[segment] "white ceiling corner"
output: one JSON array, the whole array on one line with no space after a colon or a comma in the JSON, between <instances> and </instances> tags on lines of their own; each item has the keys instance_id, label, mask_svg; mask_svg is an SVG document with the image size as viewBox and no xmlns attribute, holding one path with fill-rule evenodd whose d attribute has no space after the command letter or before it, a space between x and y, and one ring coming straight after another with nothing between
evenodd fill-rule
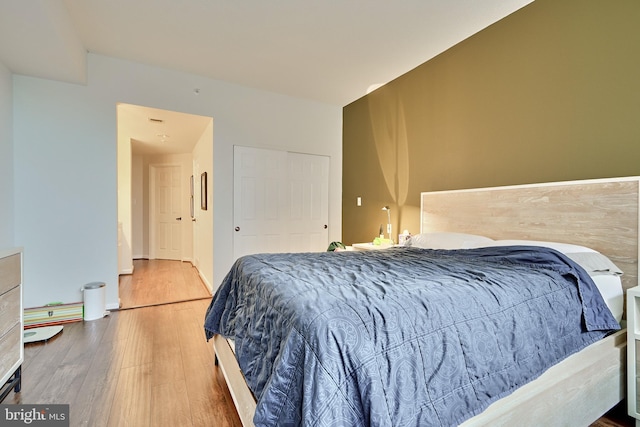
<instances>
[{"instance_id":1,"label":"white ceiling corner","mask_svg":"<svg viewBox=\"0 0 640 427\"><path fill-rule=\"evenodd\" d=\"M304 2L297 0L261 1L190 0L186 2L171 0L0 0L0 63L16 74L81 84L87 81L87 52L190 73L213 79L342 107L363 96L371 85L389 82L479 31L528 4L533 0L348 0L325 0L318 2Z\"/></svg>"},{"instance_id":2,"label":"white ceiling corner","mask_svg":"<svg viewBox=\"0 0 640 427\"><path fill-rule=\"evenodd\" d=\"M75 27L62 0L1 0L0 5L0 62L15 74L44 78L74 83L85 83L87 78L86 61L86 48L76 32Z\"/></svg>"},{"instance_id":3,"label":"white ceiling corner","mask_svg":"<svg viewBox=\"0 0 640 427\"><path fill-rule=\"evenodd\" d=\"M208 117L129 104L117 104L118 135L132 140L132 150L135 154L148 155L192 153L194 148L213 119Z\"/></svg>"},{"instance_id":4,"label":"white ceiling corner","mask_svg":"<svg viewBox=\"0 0 640 427\"><path fill-rule=\"evenodd\" d=\"M319 2L246 0L239 2L216 0L190 0L186 2L171 0L1 0L0 5L0 61L14 73L83 84L86 80L86 51L94 53L187 72L218 80L336 105L343 106L365 95L369 85L387 82L407 72L457 43L528 4L533 0L403 0L392 2L385 0L326 0Z\"/></svg>"}]
</instances>

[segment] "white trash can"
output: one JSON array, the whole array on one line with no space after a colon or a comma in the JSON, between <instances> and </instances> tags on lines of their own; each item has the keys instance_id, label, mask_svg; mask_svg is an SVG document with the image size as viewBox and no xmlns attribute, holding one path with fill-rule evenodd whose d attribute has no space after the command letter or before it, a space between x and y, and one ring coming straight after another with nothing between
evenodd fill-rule
<instances>
[{"instance_id":1,"label":"white trash can","mask_svg":"<svg viewBox=\"0 0 640 427\"><path fill-rule=\"evenodd\" d=\"M106 287L105 283L99 282L92 282L85 285L82 289L84 296L84 321L89 321L98 319L104 317L106 313L105 293Z\"/></svg>"}]
</instances>

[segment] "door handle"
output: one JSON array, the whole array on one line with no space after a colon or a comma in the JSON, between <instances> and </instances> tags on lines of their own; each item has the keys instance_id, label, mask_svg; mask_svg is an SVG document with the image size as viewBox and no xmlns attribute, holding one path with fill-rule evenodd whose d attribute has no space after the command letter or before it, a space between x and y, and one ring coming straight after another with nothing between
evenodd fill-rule
<instances>
[{"instance_id":1,"label":"door handle","mask_svg":"<svg viewBox=\"0 0 640 427\"><path fill-rule=\"evenodd\" d=\"M328 225L325 224L323 228L326 229L328 228Z\"/></svg>"},{"instance_id":2,"label":"door handle","mask_svg":"<svg viewBox=\"0 0 640 427\"><path fill-rule=\"evenodd\" d=\"M240 231L240 227L236 226L235 229L236 232Z\"/></svg>"},{"instance_id":3,"label":"door handle","mask_svg":"<svg viewBox=\"0 0 640 427\"><path fill-rule=\"evenodd\" d=\"M180 221L183 219L180 217L175 218L176 220Z\"/></svg>"}]
</instances>

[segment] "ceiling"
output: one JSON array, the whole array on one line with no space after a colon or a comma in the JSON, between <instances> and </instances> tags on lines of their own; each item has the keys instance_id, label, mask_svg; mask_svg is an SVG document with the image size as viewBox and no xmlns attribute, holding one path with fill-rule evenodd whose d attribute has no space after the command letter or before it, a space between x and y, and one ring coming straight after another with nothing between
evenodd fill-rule
<instances>
[{"instance_id":1,"label":"ceiling","mask_svg":"<svg viewBox=\"0 0 640 427\"><path fill-rule=\"evenodd\" d=\"M208 125L212 122L212 118L196 115L141 106L126 104L118 104L117 110L118 134L130 139L133 153L143 155L191 153Z\"/></svg>"},{"instance_id":2,"label":"ceiling","mask_svg":"<svg viewBox=\"0 0 640 427\"><path fill-rule=\"evenodd\" d=\"M365 95L370 86L390 81L531 2L532 0L326 0L312 2L297 0L245 0L239 1L209 0L0 0L0 60L12 73L81 84L87 82L86 53L90 52L185 72L254 88L339 106L343 106Z\"/></svg>"}]
</instances>

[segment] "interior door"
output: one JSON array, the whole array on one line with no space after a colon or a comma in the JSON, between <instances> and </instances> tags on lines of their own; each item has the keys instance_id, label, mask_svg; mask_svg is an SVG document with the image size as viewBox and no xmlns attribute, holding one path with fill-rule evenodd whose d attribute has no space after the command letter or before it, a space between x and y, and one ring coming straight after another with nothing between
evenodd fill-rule
<instances>
[{"instance_id":1,"label":"interior door","mask_svg":"<svg viewBox=\"0 0 640 427\"><path fill-rule=\"evenodd\" d=\"M258 253L324 251L328 244L328 180L329 158L325 156L318 156L274 150L235 146L234 151L234 259L247 254Z\"/></svg>"},{"instance_id":2,"label":"interior door","mask_svg":"<svg viewBox=\"0 0 640 427\"><path fill-rule=\"evenodd\" d=\"M153 192L154 196L153 204L154 210L154 252L155 258L163 259L178 260L182 260L182 236L181 189L181 167L170 165L168 166L154 166L155 175Z\"/></svg>"},{"instance_id":3,"label":"interior door","mask_svg":"<svg viewBox=\"0 0 640 427\"><path fill-rule=\"evenodd\" d=\"M328 244L328 196L329 174L329 157L323 156L295 153L287 153L287 168L288 172L287 181L289 201L289 209L287 223L287 228L289 247L289 252L311 252L326 251Z\"/></svg>"},{"instance_id":4,"label":"interior door","mask_svg":"<svg viewBox=\"0 0 640 427\"><path fill-rule=\"evenodd\" d=\"M283 225L284 208L286 204L286 191L285 187L286 167L286 152L235 146L234 152L234 258L253 253L276 252L286 251L286 229Z\"/></svg>"}]
</instances>

